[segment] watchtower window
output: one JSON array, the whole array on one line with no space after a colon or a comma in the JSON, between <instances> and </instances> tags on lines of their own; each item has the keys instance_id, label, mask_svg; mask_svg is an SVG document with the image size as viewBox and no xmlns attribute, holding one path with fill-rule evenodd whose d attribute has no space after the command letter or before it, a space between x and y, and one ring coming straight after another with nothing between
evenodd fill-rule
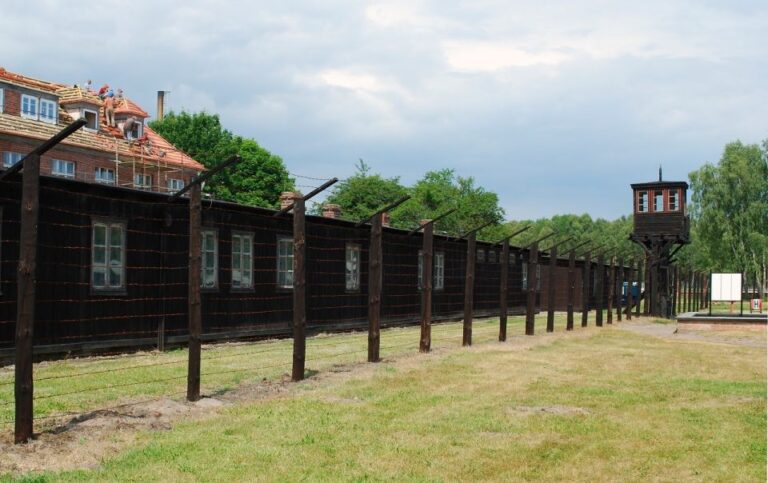
<instances>
[{"instance_id":1,"label":"watchtower window","mask_svg":"<svg viewBox=\"0 0 768 483\"><path fill-rule=\"evenodd\" d=\"M677 190L670 190L669 193L669 211L679 211L679 194Z\"/></svg>"},{"instance_id":2,"label":"watchtower window","mask_svg":"<svg viewBox=\"0 0 768 483\"><path fill-rule=\"evenodd\" d=\"M663 191L657 189L654 193L654 212L663 212L664 210L664 204L663 199L664 201Z\"/></svg>"},{"instance_id":3,"label":"watchtower window","mask_svg":"<svg viewBox=\"0 0 768 483\"><path fill-rule=\"evenodd\" d=\"M638 193L638 212L643 213L648 212L648 192L646 191L642 191Z\"/></svg>"}]
</instances>

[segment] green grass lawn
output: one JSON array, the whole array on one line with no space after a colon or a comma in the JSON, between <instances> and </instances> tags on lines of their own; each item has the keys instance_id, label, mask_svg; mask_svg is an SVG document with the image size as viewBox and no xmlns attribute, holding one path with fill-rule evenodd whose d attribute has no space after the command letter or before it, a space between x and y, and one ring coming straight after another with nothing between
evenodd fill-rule
<instances>
[{"instance_id":1,"label":"green grass lawn","mask_svg":"<svg viewBox=\"0 0 768 483\"><path fill-rule=\"evenodd\" d=\"M101 469L25 476L37 480L172 481L292 480L331 481L396 480L441 481L448 480L651 481L766 481L766 352L764 348L663 339L611 328L583 331L546 337L520 338L497 344L495 322L479 322L476 332L479 343L470 349L457 348L460 339L443 340L456 348L425 355L413 355L415 329L394 330L389 337L410 333L402 342L408 345L395 360L292 384L287 392L257 400L237 403L206 419L179 423L171 431L142 433L135 446L104 462ZM360 346L355 334L338 337L352 348ZM320 351L320 344L334 338L319 338L308 359ZM443 337L459 336L456 324ZM323 371L323 364L308 362L308 368ZM400 350L393 347L382 352L386 358ZM237 380L221 380L218 384L236 384Z\"/></svg>"},{"instance_id":2,"label":"green grass lawn","mask_svg":"<svg viewBox=\"0 0 768 483\"><path fill-rule=\"evenodd\" d=\"M183 397L186 393L187 355L186 348L162 353L150 352L111 357L78 358L36 364L34 368L35 386L35 430L48 428L61 421L58 415L87 411L124 403L137 398L163 396ZM283 339L251 343L206 345L202 352L202 379L201 389L204 394L218 393L233 388L245 381L278 379L285 373L290 374L292 355L292 339ZM307 370L321 371L340 363L363 362L367 357L367 332L326 335L307 338ZM382 330L380 357L385 358L418 351L419 327ZM13 367L0 368L0 431L9 431L13 423ZM435 324L432 329L434 348L461 346L462 323ZM474 322L474 338L477 344L498 339L498 319L482 319ZM524 317L510 317L508 324L508 336L523 334ZM537 315L536 327L538 332L545 332L546 314ZM565 331L565 316L557 315L555 323L556 331ZM580 313L575 315L575 324L580 325ZM594 312L590 312L590 324L594 326Z\"/></svg>"}]
</instances>

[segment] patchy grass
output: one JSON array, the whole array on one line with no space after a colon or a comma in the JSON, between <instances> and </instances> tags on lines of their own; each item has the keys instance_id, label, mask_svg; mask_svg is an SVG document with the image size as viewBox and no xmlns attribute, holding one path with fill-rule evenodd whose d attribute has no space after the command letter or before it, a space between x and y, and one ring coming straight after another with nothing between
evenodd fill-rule
<instances>
[{"instance_id":1,"label":"patchy grass","mask_svg":"<svg viewBox=\"0 0 768 483\"><path fill-rule=\"evenodd\" d=\"M125 356L77 358L35 364L35 430L45 429L61 422L60 416L108 407L143 398L162 396L182 397L186 393L187 349L178 349L166 352L144 352ZM257 342L213 344L202 347L201 391L205 394L219 394L246 382L279 379L290 372L292 357L292 339L281 339ZM326 370L334 365L365 361L367 357L367 331L342 334L323 334L307 339L307 368L310 373ZM380 352L382 359L418 351L419 327L383 329ZM13 423L13 366L0 368L0 431L9 431ZM433 348L461 346L462 323L454 322L432 325ZM474 322L474 340L477 344L498 339L498 319L481 319ZM516 316L508 319L508 336L523 334L524 317ZM565 315L557 314L555 326L556 331L565 331ZM546 314L537 315L537 332L545 332ZM589 322L594 326L594 311ZM576 325L580 324L580 312L577 316Z\"/></svg>"},{"instance_id":2,"label":"patchy grass","mask_svg":"<svg viewBox=\"0 0 768 483\"><path fill-rule=\"evenodd\" d=\"M464 350L457 348L426 355L412 355L345 374L292 385L289 392L270 398L238 404L209 419L179 424L170 431L143 434L139 444L96 470L25 476L35 480L170 481L211 480L347 480L539 480L554 481L659 480L670 481L693 480L766 481L766 349L664 339L621 331L614 327L546 338L531 347L523 337L505 344L487 343Z\"/></svg>"}]
</instances>

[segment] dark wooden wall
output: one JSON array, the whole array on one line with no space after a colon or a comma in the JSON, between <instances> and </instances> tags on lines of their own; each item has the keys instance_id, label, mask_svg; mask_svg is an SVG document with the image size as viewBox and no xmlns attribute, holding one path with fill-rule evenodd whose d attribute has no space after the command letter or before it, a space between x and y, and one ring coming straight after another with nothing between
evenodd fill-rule
<instances>
[{"instance_id":1,"label":"dark wooden wall","mask_svg":"<svg viewBox=\"0 0 768 483\"><path fill-rule=\"evenodd\" d=\"M137 347L157 344L160 328L165 339L181 343L187 338L188 205L185 199L169 204L165 195L45 177L41 179L37 316L34 335L35 346L56 346L60 351L80 351L101 343L103 347ZM272 210L203 200L203 228L217 231L219 268L217 289L202 291L203 338L214 339L243 336L289 335L292 309L291 291L276 287L277 237L292 235L291 215L276 218ZM307 217L307 285L308 333L367 327L367 303L369 226L356 228L353 222L315 217ZM420 295L417 283L418 253L422 245L421 233L409 235L404 231L385 227L383 238L383 280L382 325L418 324L420 309ZM19 251L19 221L20 177L14 176L0 184L1 233L0 252L0 350L13 348L16 304L15 276ZM92 221L101 218L126 223L126 292L113 294L95 293L91 291L90 273ZM462 315L467 241L436 234L433 249L445 255L444 289L433 291L434 320L459 319ZM501 247L478 241L477 247L486 251L485 261L476 263L475 314L498 315ZM231 288L231 243L233 231L251 232L254 237L254 289L243 290ZM511 248L508 301L510 314L522 314L525 306L525 294L522 288L522 265L527 262L527 251ZM347 242L360 245L360 290L350 293L345 290L345 253ZM558 260L556 307L564 311L567 300L567 260ZM541 270L541 304L545 304L548 268L545 256ZM577 264L576 308L581 307L581 261Z\"/></svg>"}]
</instances>

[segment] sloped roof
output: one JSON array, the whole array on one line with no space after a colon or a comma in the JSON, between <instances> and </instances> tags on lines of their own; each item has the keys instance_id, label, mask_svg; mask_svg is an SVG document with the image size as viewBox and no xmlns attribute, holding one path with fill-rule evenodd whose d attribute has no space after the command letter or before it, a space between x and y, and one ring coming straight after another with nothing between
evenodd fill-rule
<instances>
[{"instance_id":1,"label":"sloped roof","mask_svg":"<svg viewBox=\"0 0 768 483\"><path fill-rule=\"evenodd\" d=\"M92 91L87 91L78 87L64 87L57 90L55 93L59 95L60 105L66 105L76 103L87 103L95 105L102 106L103 103L96 93Z\"/></svg>"},{"instance_id":2,"label":"sloped roof","mask_svg":"<svg viewBox=\"0 0 768 483\"><path fill-rule=\"evenodd\" d=\"M122 161L149 162L201 171L205 169L201 164L163 138L146 125L144 127L145 138L143 142L126 140L119 128L106 126L103 104L95 93L78 88L39 80L12 73L0 67L0 80L16 85L56 94L60 97L60 106L78 102L86 102L100 106L99 111L100 122L98 132L81 129L71 135L62 144L100 151L111 158L117 155ZM46 140L56 134L73 119L64 108L60 107L59 112L58 124L51 124L0 112L0 132L37 140ZM133 102L125 97L123 102L114 109L116 113L125 113L145 118L150 115Z\"/></svg>"}]
</instances>

